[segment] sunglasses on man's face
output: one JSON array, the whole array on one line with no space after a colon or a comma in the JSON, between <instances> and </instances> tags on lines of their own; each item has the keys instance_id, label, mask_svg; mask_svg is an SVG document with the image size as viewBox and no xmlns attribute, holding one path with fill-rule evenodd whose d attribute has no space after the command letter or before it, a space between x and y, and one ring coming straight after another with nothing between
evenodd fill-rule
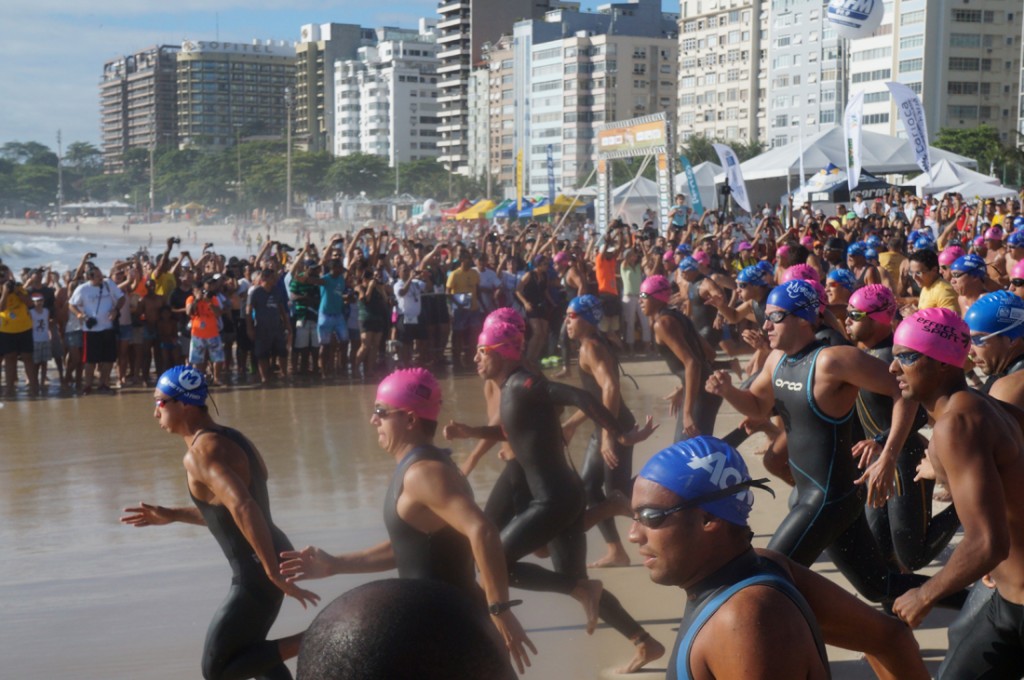
<instances>
[{"instance_id":1,"label":"sunglasses on man's face","mask_svg":"<svg viewBox=\"0 0 1024 680\"><path fill-rule=\"evenodd\" d=\"M767 486L768 478L747 480L684 502L678 505L667 508L656 508L645 506L634 509L633 520L646 528L653 529L660 527L669 516L678 512L734 495L746 488L753 487L768 491L774 497L774 491Z\"/></svg>"},{"instance_id":2,"label":"sunglasses on man's face","mask_svg":"<svg viewBox=\"0 0 1024 680\"><path fill-rule=\"evenodd\" d=\"M1015 278L1010 280L1011 287L1018 288L1024 286L1024 279Z\"/></svg>"},{"instance_id":3,"label":"sunglasses on man's face","mask_svg":"<svg viewBox=\"0 0 1024 680\"><path fill-rule=\"evenodd\" d=\"M398 413L405 412L401 409L392 408L390 409L385 407L379 406L375 406L372 412L372 416L376 416L378 418L382 420L388 417L393 414Z\"/></svg>"}]
</instances>

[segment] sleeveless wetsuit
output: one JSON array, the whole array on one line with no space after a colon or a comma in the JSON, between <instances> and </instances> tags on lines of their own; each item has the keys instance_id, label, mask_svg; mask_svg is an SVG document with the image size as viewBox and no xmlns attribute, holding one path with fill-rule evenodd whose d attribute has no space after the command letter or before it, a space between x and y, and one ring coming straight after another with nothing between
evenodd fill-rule
<instances>
[{"instance_id":1,"label":"sleeveless wetsuit","mask_svg":"<svg viewBox=\"0 0 1024 680\"><path fill-rule=\"evenodd\" d=\"M983 386L979 391L986 395L988 395L993 385L1000 379L1014 373L1024 370L1024 354L1009 364L1007 368L1001 373L988 376Z\"/></svg>"},{"instance_id":2,"label":"sleeveless wetsuit","mask_svg":"<svg viewBox=\"0 0 1024 680\"><path fill-rule=\"evenodd\" d=\"M789 462L795 482L790 511L772 537L767 548L784 554L804 566L810 566L824 550L861 594L874 602L890 601L906 590L925 581L890 573L865 518L861 488L854 483L861 475L852 456L851 427L854 409L839 418L829 417L820 410L813 396L816 359L825 346L816 340L796 354L782 357L775 369L772 379L777 411L783 419L788 438Z\"/></svg>"},{"instance_id":3,"label":"sleeveless wetsuit","mask_svg":"<svg viewBox=\"0 0 1024 680\"><path fill-rule=\"evenodd\" d=\"M425 533L413 527L398 515L397 505L404 487L404 477L410 466L421 461L433 461L448 465L457 471L448 451L444 451L432 446L420 446L407 453L399 463L393 475L384 500L384 520L394 553L399 577L442 581L456 587L475 600L480 600L481 594L476 582L474 560L470 543L465 536L449 525L433 533Z\"/></svg>"},{"instance_id":4,"label":"sleeveless wetsuit","mask_svg":"<svg viewBox=\"0 0 1024 680\"><path fill-rule=\"evenodd\" d=\"M548 381L521 368L510 375L501 388L500 416L503 429L516 458L508 464L499 479L503 501L487 505L485 512L501 529L501 539L510 571L510 585L524 589L569 594L587 574L583 514L585 499L582 482L570 465L565 453L557 406L575 406L616 434L621 434L611 414L585 391ZM599 616L624 636L631 638L642 633L642 628L623 608L614 596L605 589L600 597ZM549 546L554 571L520 560L545 545Z\"/></svg>"},{"instance_id":5,"label":"sleeveless wetsuit","mask_svg":"<svg viewBox=\"0 0 1024 680\"><path fill-rule=\"evenodd\" d=\"M550 311L548 303L545 294L547 286L547 281L539 280L539 273L535 270L531 270L527 275L527 280L522 291L522 296L533 306L533 311L527 311L527 318L547 319Z\"/></svg>"},{"instance_id":6,"label":"sleeveless wetsuit","mask_svg":"<svg viewBox=\"0 0 1024 680\"><path fill-rule=\"evenodd\" d=\"M931 562L949 542L961 524L952 505L933 517L931 511L934 480L914 481L918 465L925 456L926 441L916 432L927 423L927 412L920 406L911 432L897 459L895 472L896 492L882 508L865 506L865 513L870 527L891 569L898 570L901 565L914 572ZM873 438L886 435L891 425L893 403L892 398L862 389L858 394L856 405L857 413L866 438ZM893 362L892 335L866 352L889 365Z\"/></svg>"},{"instance_id":7,"label":"sleeveless wetsuit","mask_svg":"<svg viewBox=\"0 0 1024 680\"><path fill-rule=\"evenodd\" d=\"M689 662L693 644L704 625L731 597L744 588L752 586L768 586L782 593L794 604L803 616L812 634L826 677L831 677L824 642L816 620L807 602L792 582L789 576L779 564L767 558L762 557L750 549L727 564L693 588L687 590L687 603L672 653L667 664L666 680L688 680L692 678Z\"/></svg>"},{"instance_id":8,"label":"sleeveless wetsuit","mask_svg":"<svg viewBox=\"0 0 1024 680\"><path fill-rule=\"evenodd\" d=\"M949 627L948 638L948 650L936 676L939 680L984 679L1016 679L1024 677L1024 605L1012 603L1003 598L996 589L990 589L979 581L972 588L970 597L961 614Z\"/></svg>"},{"instance_id":9,"label":"sleeveless wetsuit","mask_svg":"<svg viewBox=\"0 0 1024 680\"><path fill-rule=\"evenodd\" d=\"M203 677L207 680L259 677L274 680L292 679L292 675L282 660L277 642L267 640L267 635L277 617L285 594L268 579L254 551L225 506L209 504L194 497L190 496L227 558L232 570L231 588L228 595L214 616L207 631L202 660ZM196 438L208 434L223 436L235 444L244 452L250 472L249 492L263 516L270 531L274 549L277 553L293 549L285 534L273 524L270 512L266 479L259 476L261 467L254 447L244 435L232 428L220 427L215 430L204 430L197 433Z\"/></svg>"},{"instance_id":10,"label":"sleeveless wetsuit","mask_svg":"<svg viewBox=\"0 0 1024 680\"><path fill-rule=\"evenodd\" d=\"M721 340L721 331L714 328L714 322L718 313L716 308L703 300L700 295L700 287L706 277L701 275L696 279L688 284L687 294L689 305L689 316L698 332L713 348L717 348L718 344Z\"/></svg>"},{"instance_id":11,"label":"sleeveless wetsuit","mask_svg":"<svg viewBox=\"0 0 1024 680\"><path fill-rule=\"evenodd\" d=\"M587 445L581 476L586 493L587 507L597 505L606 499L606 495L618 490L628 497L631 496L631 483L633 447L614 442L613 450L619 461L618 466L613 469L608 466L601 452L602 429L596 425ZM620 541L614 518L608 518L598 523L599 530L606 543L616 543ZM635 417L626 405L621 397L617 422L621 431L630 431L636 424ZM592 375L581 370L581 381L583 389L600 402L603 396L602 388ZM597 335L597 342L603 345L613 358L613 371L617 374L620 368L614 349L604 335Z\"/></svg>"},{"instance_id":12,"label":"sleeveless wetsuit","mask_svg":"<svg viewBox=\"0 0 1024 680\"><path fill-rule=\"evenodd\" d=\"M687 349L700 365L699 387L697 399L693 409L695 423L702 434L713 435L716 417L722 402L722 397L709 394L703 389L714 368L707 360L696 328L688 317L675 308L665 307L658 312L659 316L668 315L677 321L682 330L682 339ZM665 360L671 372L681 379L685 387L685 365L666 344L657 344L658 351ZM680 441L688 438L683 432L683 408L679 409L673 441Z\"/></svg>"}]
</instances>

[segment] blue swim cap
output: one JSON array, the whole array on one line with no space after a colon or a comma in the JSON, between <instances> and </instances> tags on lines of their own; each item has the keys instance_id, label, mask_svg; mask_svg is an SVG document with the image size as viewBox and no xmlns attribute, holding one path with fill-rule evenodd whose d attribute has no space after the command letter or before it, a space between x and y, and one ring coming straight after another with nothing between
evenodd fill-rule
<instances>
[{"instance_id":1,"label":"blue swim cap","mask_svg":"<svg viewBox=\"0 0 1024 680\"><path fill-rule=\"evenodd\" d=\"M840 268L833 268L828 275L828 280L837 282L844 288L852 292L856 288L857 282L855 275L848 269Z\"/></svg>"},{"instance_id":2,"label":"blue swim cap","mask_svg":"<svg viewBox=\"0 0 1024 680\"><path fill-rule=\"evenodd\" d=\"M984 259L976 254L968 254L958 258L951 264L951 271L956 272L962 272L980 278L984 278L986 274L986 264Z\"/></svg>"},{"instance_id":3,"label":"blue swim cap","mask_svg":"<svg viewBox=\"0 0 1024 680\"><path fill-rule=\"evenodd\" d=\"M862 242L857 242L852 243L848 246L846 255L849 257L854 256L864 256L867 246Z\"/></svg>"},{"instance_id":4,"label":"blue swim cap","mask_svg":"<svg viewBox=\"0 0 1024 680\"><path fill-rule=\"evenodd\" d=\"M1006 241L1010 247L1021 248L1019 247L1024 247L1024 231L1014 231L1007 237ZM1024 220L1024 218L1015 218L1015 224L1017 219Z\"/></svg>"},{"instance_id":5,"label":"blue swim cap","mask_svg":"<svg viewBox=\"0 0 1024 680\"><path fill-rule=\"evenodd\" d=\"M692 249L690 245L685 243L680 243L677 247L675 252L684 255L688 255L692 254Z\"/></svg>"},{"instance_id":6,"label":"blue swim cap","mask_svg":"<svg viewBox=\"0 0 1024 680\"><path fill-rule=\"evenodd\" d=\"M907 239L908 243L914 243L923 233L919 230L912 230L908 235Z\"/></svg>"},{"instance_id":7,"label":"blue swim cap","mask_svg":"<svg viewBox=\"0 0 1024 680\"><path fill-rule=\"evenodd\" d=\"M988 334L997 333L1006 337L1011 340L1024 336L1024 300L1004 289L981 296L970 308L963 317L972 332Z\"/></svg>"},{"instance_id":8,"label":"blue swim cap","mask_svg":"<svg viewBox=\"0 0 1024 680\"><path fill-rule=\"evenodd\" d=\"M818 308L821 303L817 292L811 283L797 278L776 287L770 292L765 305L773 305L792 313L792 315L805 320L814 326L818 320Z\"/></svg>"},{"instance_id":9,"label":"blue swim cap","mask_svg":"<svg viewBox=\"0 0 1024 680\"><path fill-rule=\"evenodd\" d=\"M869 261L878 259L878 250L870 247L865 250L865 258Z\"/></svg>"},{"instance_id":10,"label":"blue swim cap","mask_svg":"<svg viewBox=\"0 0 1024 680\"><path fill-rule=\"evenodd\" d=\"M933 249L937 246L931 236L923 235L917 238L913 243L915 250L921 250Z\"/></svg>"},{"instance_id":11,"label":"blue swim cap","mask_svg":"<svg viewBox=\"0 0 1024 680\"><path fill-rule=\"evenodd\" d=\"M202 373L191 366L181 365L170 368L161 375L156 386L158 390L172 399L186 404L200 406L204 405L208 394L208 386Z\"/></svg>"},{"instance_id":12,"label":"blue swim cap","mask_svg":"<svg viewBox=\"0 0 1024 680\"><path fill-rule=\"evenodd\" d=\"M749 514L753 504L753 494L749 487L753 486L772 491L764 485L768 478L756 480L751 479L743 458L732 446L712 436L700 436L675 443L651 457L639 473L639 477L661 485L684 500L699 501L697 505L703 510L737 526L747 526ZM731 491L726 495L722 494L723 490Z\"/></svg>"},{"instance_id":13,"label":"blue swim cap","mask_svg":"<svg viewBox=\"0 0 1024 680\"><path fill-rule=\"evenodd\" d=\"M1024 228L1024 216L1017 215L1019 216L1014 217L1013 221L1013 225L1014 229L1019 229Z\"/></svg>"},{"instance_id":14,"label":"blue swim cap","mask_svg":"<svg viewBox=\"0 0 1024 680\"><path fill-rule=\"evenodd\" d=\"M866 239L865 243L868 248L872 248L878 250L884 248L883 240L877 235L871 235Z\"/></svg>"},{"instance_id":15,"label":"blue swim cap","mask_svg":"<svg viewBox=\"0 0 1024 680\"><path fill-rule=\"evenodd\" d=\"M678 270L682 272L690 271L694 271L698 270L698 262L691 256L685 256L680 262L678 266Z\"/></svg>"},{"instance_id":16,"label":"blue swim cap","mask_svg":"<svg viewBox=\"0 0 1024 680\"><path fill-rule=\"evenodd\" d=\"M603 318L603 305L599 298L594 295L589 294L573 298L568 305L568 310L580 316L583 320L596 327Z\"/></svg>"},{"instance_id":17,"label":"blue swim cap","mask_svg":"<svg viewBox=\"0 0 1024 680\"><path fill-rule=\"evenodd\" d=\"M743 284L752 284L760 286L765 286L769 285L765 278L766 276L762 268L755 265L751 265L744 268L740 271L737 277L737 282Z\"/></svg>"},{"instance_id":18,"label":"blue swim cap","mask_svg":"<svg viewBox=\"0 0 1024 680\"><path fill-rule=\"evenodd\" d=\"M766 260L759 260L754 266L760 269L766 276L770 276L774 275L775 269L774 265L770 261Z\"/></svg>"}]
</instances>

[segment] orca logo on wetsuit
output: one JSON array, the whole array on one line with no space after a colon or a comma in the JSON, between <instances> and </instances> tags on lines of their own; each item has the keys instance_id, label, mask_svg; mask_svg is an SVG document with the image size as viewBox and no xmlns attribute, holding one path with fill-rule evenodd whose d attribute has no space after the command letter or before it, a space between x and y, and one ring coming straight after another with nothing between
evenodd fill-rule
<instances>
[{"instance_id":1,"label":"orca logo on wetsuit","mask_svg":"<svg viewBox=\"0 0 1024 680\"><path fill-rule=\"evenodd\" d=\"M795 391L798 392L804 390L804 384L801 382L788 381L780 378L776 378L774 384L777 387L791 391Z\"/></svg>"}]
</instances>

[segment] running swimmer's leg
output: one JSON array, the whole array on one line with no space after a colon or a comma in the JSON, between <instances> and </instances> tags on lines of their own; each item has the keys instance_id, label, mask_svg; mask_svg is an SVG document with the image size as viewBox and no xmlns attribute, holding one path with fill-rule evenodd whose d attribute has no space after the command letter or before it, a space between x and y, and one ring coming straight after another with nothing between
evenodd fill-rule
<instances>
[{"instance_id":1,"label":"running swimmer's leg","mask_svg":"<svg viewBox=\"0 0 1024 680\"><path fill-rule=\"evenodd\" d=\"M694 410L694 419L699 430L702 435L713 436L718 412L723 402L723 397L707 394L702 391L697 399L697 403Z\"/></svg>"},{"instance_id":2,"label":"running swimmer's leg","mask_svg":"<svg viewBox=\"0 0 1024 680\"><path fill-rule=\"evenodd\" d=\"M987 678L998 679L1021 678L1024 674L1024 641L1021 636L1024 629L1024 606L1009 603L993 590L990 597L981 610L973 614L965 612L949 629L949 646L947 654L938 672L938 680L959 680L965 678ZM961 625L964 614L968 615L971 625ZM974 588L985 587L979 583Z\"/></svg>"},{"instance_id":3,"label":"running swimmer's leg","mask_svg":"<svg viewBox=\"0 0 1024 680\"><path fill-rule=\"evenodd\" d=\"M622 492L629 487L632 464L632 447L615 446L615 451L620 463L614 470L608 466L601 452L601 430L596 430L589 440L581 475L586 493L588 510L597 506L606 501L606 494L616 490ZM616 528L614 516L610 516L598 522L599 529L608 548L606 555L589 566L593 567L628 566L630 561Z\"/></svg>"},{"instance_id":4,"label":"running swimmer's leg","mask_svg":"<svg viewBox=\"0 0 1024 680\"><path fill-rule=\"evenodd\" d=\"M925 457L924 447L914 447L903 450L897 460L896 474L897 492L887 503L892 545L897 559L910 571L915 571L927 565L945 548L961 524L954 507L950 506L936 515L931 515L934 482L930 480L914 481L918 464Z\"/></svg>"},{"instance_id":5,"label":"running swimmer's leg","mask_svg":"<svg viewBox=\"0 0 1024 680\"><path fill-rule=\"evenodd\" d=\"M795 486L795 480L789 464L788 437L786 432L782 431L779 436L775 438L764 452L762 461L764 466L769 473L791 486Z\"/></svg>"},{"instance_id":6,"label":"running swimmer's leg","mask_svg":"<svg viewBox=\"0 0 1024 680\"><path fill-rule=\"evenodd\" d=\"M797 497L797 501L777 529L767 547L771 550L784 554L803 566L810 566L861 513L863 504L852 490L848 498L832 503L826 503L823 494L816 490L802 492Z\"/></svg>"},{"instance_id":7,"label":"running swimmer's leg","mask_svg":"<svg viewBox=\"0 0 1024 680\"><path fill-rule=\"evenodd\" d=\"M513 460L507 462L495 483L484 507L484 514L499 528L506 526L515 514L516 478L521 475L521 467L518 462Z\"/></svg>"},{"instance_id":8,"label":"running swimmer's leg","mask_svg":"<svg viewBox=\"0 0 1024 680\"><path fill-rule=\"evenodd\" d=\"M291 680L292 675L284 663L278 642L265 639L279 612L284 596L282 592L264 578L262 583L254 577L245 583L233 583L227 597L212 620L207 632L202 661L202 672L205 680L240 680L257 677L272 680Z\"/></svg>"}]
</instances>

